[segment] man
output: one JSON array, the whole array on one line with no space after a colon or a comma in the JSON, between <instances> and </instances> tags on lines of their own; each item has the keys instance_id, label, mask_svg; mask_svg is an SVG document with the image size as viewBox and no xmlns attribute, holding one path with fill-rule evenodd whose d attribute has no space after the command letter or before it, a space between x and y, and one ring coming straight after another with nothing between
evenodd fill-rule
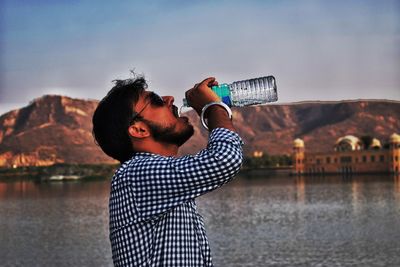
<instances>
[{"instance_id":1,"label":"man","mask_svg":"<svg viewBox=\"0 0 400 267\"><path fill-rule=\"evenodd\" d=\"M229 181L240 169L242 162L242 141L235 131L229 116L229 108L220 103L220 98L209 88L217 84L214 78L207 78L186 92L186 97L191 106L208 121L208 128L210 132L207 148L195 155L177 157L178 148L193 135L193 127L186 117L179 117L177 107L173 105L174 99L170 96L160 97L147 89L146 81L140 77L135 79L119 80L97 107L93 117L93 132L97 142L105 153L121 162L121 166L113 176L109 206L110 218L110 236L114 266L212 266L211 254L202 218L196 211L195 198L219 187Z\"/></svg>"}]
</instances>

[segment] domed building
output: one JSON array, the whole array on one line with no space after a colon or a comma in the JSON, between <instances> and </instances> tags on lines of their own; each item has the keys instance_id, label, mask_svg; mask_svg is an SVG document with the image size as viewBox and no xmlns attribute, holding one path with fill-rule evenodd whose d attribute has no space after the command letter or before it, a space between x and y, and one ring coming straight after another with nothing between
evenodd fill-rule
<instances>
[{"instance_id":1,"label":"domed building","mask_svg":"<svg viewBox=\"0 0 400 267\"><path fill-rule=\"evenodd\" d=\"M400 144L400 135L399 135L395 133L393 133L390 137L390 144Z\"/></svg>"},{"instance_id":2,"label":"domed building","mask_svg":"<svg viewBox=\"0 0 400 267\"><path fill-rule=\"evenodd\" d=\"M293 157L293 161L295 164L295 172L300 174L304 172L304 165L305 161L304 156L304 142L302 139L298 138L294 140L293 147L294 153Z\"/></svg>"},{"instance_id":3,"label":"domed building","mask_svg":"<svg viewBox=\"0 0 400 267\"><path fill-rule=\"evenodd\" d=\"M382 147L381 143L378 139L374 138L373 138L371 143L370 148L375 149L381 149Z\"/></svg>"},{"instance_id":4,"label":"domed building","mask_svg":"<svg viewBox=\"0 0 400 267\"><path fill-rule=\"evenodd\" d=\"M305 147L304 141L299 138L295 139L293 143L293 157L294 167L293 172L297 174L326 174L330 173L335 174L340 173L344 174L363 173L400 173L400 135L393 133L389 139L389 145L382 147L381 143L378 139L370 137L362 137L361 139L355 136L351 135L344 136L337 139L332 152L314 153L307 153Z\"/></svg>"},{"instance_id":5,"label":"domed building","mask_svg":"<svg viewBox=\"0 0 400 267\"><path fill-rule=\"evenodd\" d=\"M359 138L352 135L348 135L338 139L335 144L335 151L349 151L360 150L362 147L362 142Z\"/></svg>"},{"instance_id":6,"label":"domed building","mask_svg":"<svg viewBox=\"0 0 400 267\"><path fill-rule=\"evenodd\" d=\"M391 160L390 171L394 173L399 173L400 171L400 135L399 135L395 133L390 136L389 143L390 156Z\"/></svg>"},{"instance_id":7,"label":"domed building","mask_svg":"<svg viewBox=\"0 0 400 267\"><path fill-rule=\"evenodd\" d=\"M300 148L304 148L304 141L302 139L298 138L294 140L294 147Z\"/></svg>"}]
</instances>

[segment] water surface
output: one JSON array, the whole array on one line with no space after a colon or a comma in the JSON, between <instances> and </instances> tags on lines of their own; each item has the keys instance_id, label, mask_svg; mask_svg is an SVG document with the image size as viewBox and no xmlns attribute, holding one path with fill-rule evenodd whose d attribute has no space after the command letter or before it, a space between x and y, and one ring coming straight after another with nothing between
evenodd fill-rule
<instances>
[{"instance_id":1,"label":"water surface","mask_svg":"<svg viewBox=\"0 0 400 267\"><path fill-rule=\"evenodd\" d=\"M233 182L198 199L198 209L204 218L212 250L215 266L266 266L400 266L400 177L376 176L300 178L284 176L274 176L259 174L255 177L248 174L243 174ZM108 239L108 210L109 180L89 182L71 182L35 183L31 181L0 182L0 252L1 266L112 266L110 243Z\"/></svg>"}]
</instances>

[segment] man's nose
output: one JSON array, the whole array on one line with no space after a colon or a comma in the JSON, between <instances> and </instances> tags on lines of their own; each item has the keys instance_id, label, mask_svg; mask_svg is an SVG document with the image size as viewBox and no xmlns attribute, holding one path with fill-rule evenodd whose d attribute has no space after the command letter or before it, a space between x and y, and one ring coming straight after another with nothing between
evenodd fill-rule
<instances>
[{"instance_id":1,"label":"man's nose","mask_svg":"<svg viewBox=\"0 0 400 267\"><path fill-rule=\"evenodd\" d=\"M171 106L174 102L174 97L172 96L164 96L162 97L165 103L169 106Z\"/></svg>"}]
</instances>

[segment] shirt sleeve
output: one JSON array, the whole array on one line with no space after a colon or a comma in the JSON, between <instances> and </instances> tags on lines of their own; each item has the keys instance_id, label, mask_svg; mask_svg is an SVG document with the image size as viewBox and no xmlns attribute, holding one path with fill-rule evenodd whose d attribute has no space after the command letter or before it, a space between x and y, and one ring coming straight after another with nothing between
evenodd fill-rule
<instances>
[{"instance_id":1,"label":"shirt sleeve","mask_svg":"<svg viewBox=\"0 0 400 267\"><path fill-rule=\"evenodd\" d=\"M207 148L195 155L191 155L178 158L157 156L151 157L147 157L143 162L139 161L133 164L136 170L133 174L132 185L137 210L142 218L149 218L153 216L159 215L185 202L217 188L229 181L238 173L241 167L243 159L242 147L243 143L238 134L229 130L222 128L218 128L213 130L210 134Z\"/></svg>"}]
</instances>

